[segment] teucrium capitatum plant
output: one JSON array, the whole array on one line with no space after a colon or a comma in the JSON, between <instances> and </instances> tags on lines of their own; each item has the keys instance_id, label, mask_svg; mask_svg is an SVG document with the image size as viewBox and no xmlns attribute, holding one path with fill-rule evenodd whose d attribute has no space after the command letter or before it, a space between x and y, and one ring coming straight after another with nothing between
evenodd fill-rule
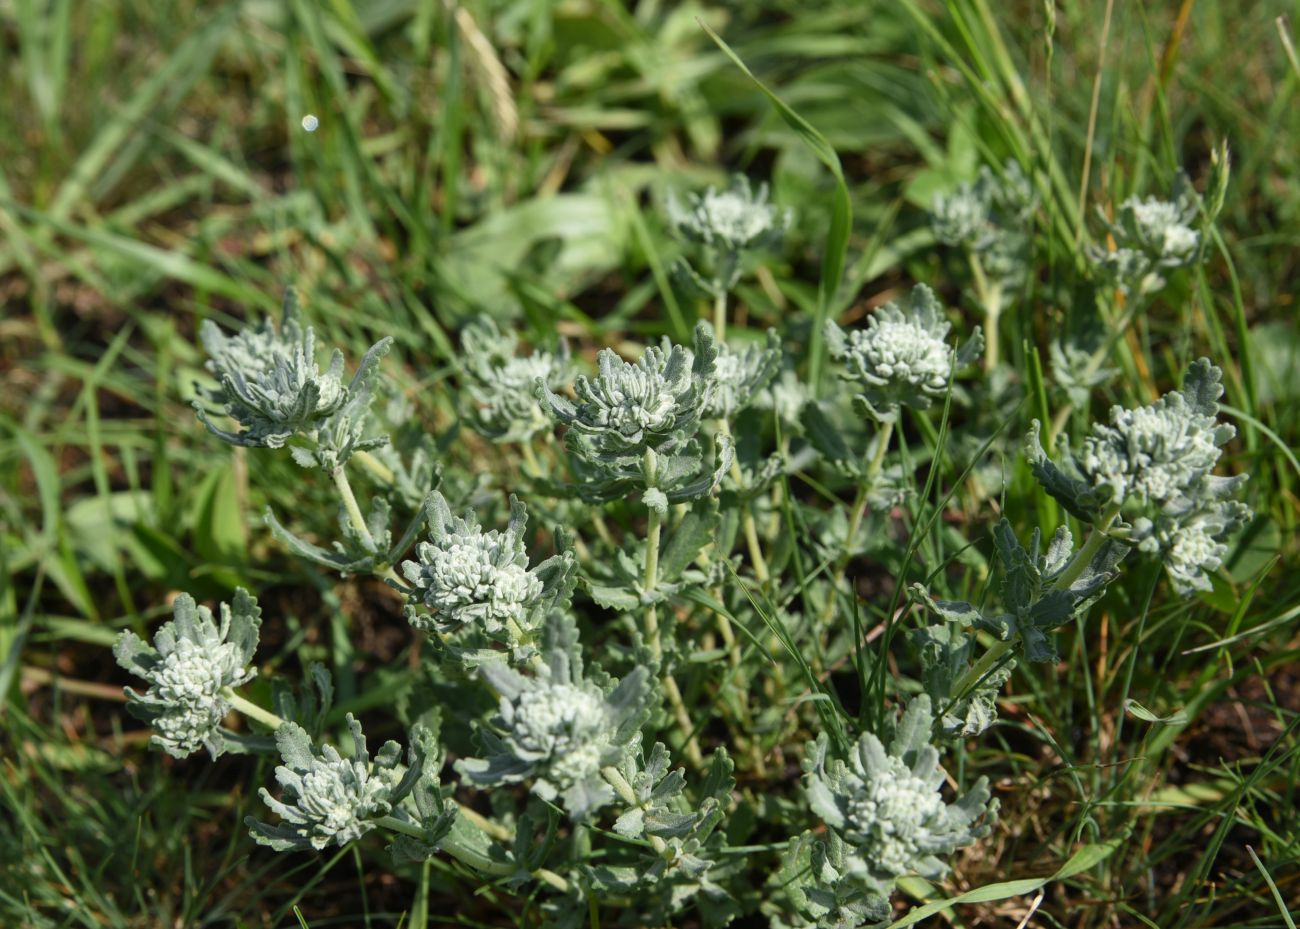
<instances>
[{"instance_id":1,"label":"teucrium capitatum plant","mask_svg":"<svg viewBox=\"0 0 1300 929\"><path fill-rule=\"evenodd\" d=\"M255 600L245 590L238 590L230 605L221 603L219 623L207 607L200 606L186 593L176 597L173 619L159 628L151 645L130 632L123 632L113 648L119 665L145 679L151 686L143 695L127 688L128 710L154 727L151 742L176 758L184 758L203 746L215 758L226 749L220 725L232 708L231 689L247 683L257 673L249 666L258 641L261 613Z\"/></svg>"}]
</instances>

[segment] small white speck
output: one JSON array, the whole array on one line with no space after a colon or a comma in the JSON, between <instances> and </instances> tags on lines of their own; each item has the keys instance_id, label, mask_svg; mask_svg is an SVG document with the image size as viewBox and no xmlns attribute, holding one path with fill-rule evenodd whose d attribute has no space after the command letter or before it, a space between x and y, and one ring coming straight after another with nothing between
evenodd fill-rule
<instances>
[{"instance_id":1,"label":"small white speck","mask_svg":"<svg viewBox=\"0 0 1300 929\"><path fill-rule=\"evenodd\" d=\"M319 121L317 117L311 113L302 118L301 124L303 129L309 133L316 131L319 125Z\"/></svg>"}]
</instances>

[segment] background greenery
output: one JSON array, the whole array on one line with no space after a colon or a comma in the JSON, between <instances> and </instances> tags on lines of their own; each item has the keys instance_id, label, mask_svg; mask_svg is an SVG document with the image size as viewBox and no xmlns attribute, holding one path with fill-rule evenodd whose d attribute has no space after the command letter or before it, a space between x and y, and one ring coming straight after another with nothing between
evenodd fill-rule
<instances>
[{"instance_id":1,"label":"background greenery","mask_svg":"<svg viewBox=\"0 0 1300 929\"><path fill-rule=\"evenodd\" d=\"M1225 367L1234 468L1250 471L1255 520L1212 595L1149 607L1153 578L1139 572L1095 613L1062 667L1018 672L1006 724L963 760L994 780L1005 814L993 836L959 861L950 890L1051 873L1077 842L1128 837L1100 866L1029 897L959 907L931 924L1014 925L1035 905L1032 926L1281 926L1266 870L1292 909L1300 899L1299 578L1295 573L1300 342L1295 301L1300 237L1300 69L1288 41L1300 3L916 0L621 4L596 0L181 2L0 0L0 518L0 693L4 693L0 793L0 923L27 926L531 924L528 909L499 904L445 866L394 871L377 843L318 857L255 851L240 824L265 773L245 758L177 763L142 748L148 734L120 713L123 682L107 650L118 630L154 625L177 590L216 598L239 582L260 592L269 613L262 664L294 674L311 657L334 667L344 708L360 710L402 699L410 639L393 596L372 582L336 582L285 555L255 516L265 508L327 512L328 487L284 460L232 453L205 435L189 411L197 322L273 310L286 283L298 285L322 340L359 351L382 334L399 340L385 368L444 440L449 468L473 461L510 479L512 460L456 431L451 376L458 326L479 311L518 321L530 339L564 332L582 351L666 332L682 338L699 310L671 289L666 269L673 253L655 210L665 182L692 186L742 169L798 211L792 247L741 295L749 326L807 331L834 201L834 180L753 83L707 37L702 20L839 151L854 211L846 274L831 309L851 322L916 279L935 284L958 314L972 311L963 266L933 244L923 213L931 194L1011 156L1036 173L1043 198L1039 283L1003 326L1003 353L1030 380L1074 281L1094 202L1109 208L1131 193L1165 194L1178 167L1203 184L1211 148L1226 139L1233 156L1232 184L1206 269L1180 277L1125 338L1123 376L1096 397L1097 407L1151 399L1201 352ZM1011 496L1007 515L1023 526L1035 517Z\"/></svg>"}]
</instances>

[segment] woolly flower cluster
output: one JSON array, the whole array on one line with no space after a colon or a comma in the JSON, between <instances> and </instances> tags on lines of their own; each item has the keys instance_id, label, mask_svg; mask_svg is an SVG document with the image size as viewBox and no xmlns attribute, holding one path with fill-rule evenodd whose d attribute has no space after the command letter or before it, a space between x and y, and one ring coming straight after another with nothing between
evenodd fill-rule
<instances>
[{"instance_id":1,"label":"woolly flower cluster","mask_svg":"<svg viewBox=\"0 0 1300 929\"><path fill-rule=\"evenodd\" d=\"M557 354L538 350L527 356L517 356L518 338L512 333L504 335L490 318L484 318L467 327L462 338L467 391L475 406L474 414L479 430L496 442L526 442L552 422L539 405L535 386L539 380L552 389L558 389L568 375L569 361L567 348L563 341Z\"/></svg>"},{"instance_id":2,"label":"woolly flower cluster","mask_svg":"<svg viewBox=\"0 0 1300 929\"><path fill-rule=\"evenodd\" d=\"M347 722L355 748L351 757L343 757L332 745L316 750L308 733L295 723L286 722L276 731L276 742L284 763L276 768L275 777L283 791L283 799L277 800L265 787L259 791L265 803L282 821L278 826L247 819L253 838L280 851L295 848L323 849L332 843L341 847L357 839L376 826L374 821L390 813L418 775L418 763L406 768L399 766L400 748L396 742L386 743L372 764L360 723L348 713Z\"/></svg>"},{"instance_id":3,"label":"woolly flower cluster","mask_svg":"<svg viewBox=\"0 0 1300 929\"><path fill-rule=\"evenodd\" d=\"M667 197L667 217L675 232L682 238L732 253L765 246L778 242L791 223L792 214L769 203L767 184L762 184L755 191L744 176L737 175L726 190L709 187L703 194L687 193L684 206L673 193Z\"/></svg>"},{"instance_id":4,"label":"woolly flower cluster","mask_svg":"<svg viewBox=\"0 0 1300 929\"><path fill-rule=\"evenodd\" d=\"M598 375L593 380L579 375L574 385L577 403L556 394L542 384L543 395L554 418L570 428L566 439L577 454L587 459L613 462L638 458L647 449L672 451L693 435L717 388L713 365L718 351L705 324L696 328L694 352L678 345L647 348L635 364L625 361L608 348L598 355Z\"/></svg>"},{"instance_id":5,"label":"woolly flower cluster","mask_svg":"<svg viewBox=\"0 0 1300 929\"><path fill-rule=\"evenodd\" d=\"M1130 197L1121 204L1114 222L1103 220L1116 245L1113 251L1091 248L1088 254L1105 275L1126 293L1140 295L1153 293L1165 286L1165 272L1196 263L1201 253L1201 234L1193 226L1200 208L1199 199L1184 182L1175 200L1167 201L1151 198Z\"/></svg>"},{"instance_id":6,"label":"woolly flower cluster","mask_svg":"<svg viewBox=\"0 0 1300 929\"><path fill-rule=\"evenodd\" d=\"M740 352L725 345L719 345L715 366L716 387L705 415L711 418L731 418L755 402L759 393L769 385L779 372L782 356L779 339L774 330L769 330L765 345L751 346Z\"/></svg>"},{"instance_id":7,"label":"woolly flower cluster","mask_svg":"<svg viewBox=\"0 0 1300 929\"><path fill-rule=\"evenodd\" d=\"M457 761L457 769L469 782L486 787L531 780L531 791L546 801L558 800L574 820L583 820L614 799L612 790L602 777L601 768L621 762L628 754L649 696L649 671L640 665L608 693L595 684L559 675L530 679L499 663L482 666L483 676L502 697L491 728L478 731L487 757Z\"/></svg>"},{"instance_id":8,"label":"woolly flower cluster","mask_svg":"<svg viewBox=\"0 0 1300 929\"><path fill-rule=\"evenodd\" d=\"M842 867L844 877L887 898L897 878L914 873L933 880L949 870L945 858L987 833L996 810L983 777L957 802L947 804L939 793L945 779L937 750L928 742L932 718L929 697L922 695L912 699L887 748L875 734L863 733L847 760L827 759L828 745L824 738L810 747L805 785L811 807L850 849Z\"/></svg>"},{"instance_id":9,"label":"woolly flower cluster","mask_svg":"<svg viewBox=\"0 0 1300 929\"><path fill-rule=\"evenodd\" d=\"M151 646L132 632L121 633L113 649L118 664L149 682L150 688L142 695L127 687L128 710L154 727L151 742L174 757L183 758L205 746L214 759L225 750L220 725L232 706L222 694L224 688L241 686L256 675L248 666L258 641L260 613L255 600L243 589L236 592L232 605L221 604L219 625L208 608L198 606L190 595L180 595L174 603L174 618L159 629Z\"/></svg>"},{"instance_id":10,"label":"woolly flower cluster","mask_svg":"<svg viewBox=\"0 0 1300 929\"><path fill-rule=\"evenodd\" d=\"M544 585L537 573L530 572L523 536L526 526L526 512L522 504L511 497L511 519L506 531L484 531L473 519L454 517L443 495L432 493L427 510L431 541L418 544L415 560L403 562L401 570L412 586L408 591L410 622L421 631L449 634L470 625L489 635L529 627L532 608L541 601ZM419 604L434 610L432 614L419 612Z\"/></svg>"},{"instance_id":11,"label":"woolly flower cluster","mask_svg":"<svg viewBox=\"0 0 1300 929\"><path fill-rule=\"evenodd\" d=\"M950 327L932 290L924 285L916 285L905 305L889 303L869 317L867 328L846 333L832 321L827 322L827 337L831 355L845 366L844 378L859 384L869 405L887 414L904 405L919 408L928 407L935 399L943 396L953 373L965 365L979 352L982 342L979 331L957 352L946 343Z\"/></svg>"},{"instance_id":12,"label":"woolly flower cluster","mask_svg":"<svg viewBox=\"0 0 1300 929\"><path fill-rule=\"evenodd\" d=\"M301 465L331 468L341 464L352 452L382 445L386 438L362 438L370 396L370 381L380 360L391 344L392 338L382 339L367 352L350 382L343 382L344 357L336 348L325 371L317 365L314 330L298 323L296 294L291 288L286 294L281 324L278 332L268 318L229 337L210 321L204 321L199 336L210 357L206 365L219 384L214 389L196 388L200 399L194 402L195 411L208 430L226 442L237 446L281 448L296 435L308 436L317 448L293 448L295 460ZM211 419L205 401L240 425L239 433L220 429Z\"/></svg>"},{"instance_id":13,"label":"woolly flower cluster","mask_svg":"<svg viewBox=\"0 0 1300 929\"><path fill-rule=\"evenodd\" d=\"M1222 394L1221 371L1202 358L1190 367L1181 390L1171 392L1149 405L1130 410L1113 407L1109 424L1095 424L1076 459L1068 462L1079 475L1073 479L1048 462L1033 432L1030 437L1030 457L1037 476L1069 509L1093 521L1097 507L1107 504L1130 519L1126 537L1144 551L1161 554L1176 589L1181 593L1210 588L1208 572L1218 569L1227 550L1224 537L1249 519L1250 509L1233 498L1246 476L1220 477L1211 474L1220 459L1221 447L1236 434L1232 425L1217 421L1218 399ZM1087 502L1081 514L1078 505L1080 498Z\"/></svg>"},{"instance_id":14,"label":"woolly flower cluster","mask_svg":"<svg viewBox=\"0 0 1300 929\"><path fill-rule=\"evenodd\" d=\"M935 194L931 209L931 226L936 238L944 244L963 248L978 259L983 270L997 282L1024 275L1030 249L1029 226L1037 201L1033 187L1016 162L1008 160L999 178L985 165L974 183L963 183L948 194Z\"/></svg>"}]
</instances>

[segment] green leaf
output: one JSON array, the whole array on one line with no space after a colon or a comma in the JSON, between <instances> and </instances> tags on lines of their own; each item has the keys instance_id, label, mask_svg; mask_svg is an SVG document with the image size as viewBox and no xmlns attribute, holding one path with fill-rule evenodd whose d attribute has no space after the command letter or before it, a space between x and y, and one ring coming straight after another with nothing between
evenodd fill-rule
<instances>
[{"instance_id":1,"label":"green leaf","mask_svg":"<svg viewBox=\"0 0 1300 929\"><path fill-rule=\"evenodd\" d=\"M682 520L669 537L661 552L659 565L660 575L663 580L669 582L676 580L694 561L701 550L713 540L720 522L716 506L712 501L700 501Z\"/></svg>"},{"instance_id":2,"label":"green leaf","mask_svg":"<svg viewBox=\"0 0 1300 929\"><path fill-rule=\"evenodd\" d=\"M1067 879L1090 869L1108 857L1128 839L1126 834L1104 843L1084 845L1059 869L1049 877L1038 879L1028 879L995 883L946 899L932 902L913 910L904 917L889 924L888 929L902 929L958 903L990 902L1033 893L1052 882Z\"/></svg>"},{"instance_id":3,"label":"green leaf","mask_svg":"<svg viewBox=\"0 0 1300 929\"><path fill-rule=\"evenodd\" d=\"M244 560L247 549L247 537L242 519L234 468L228 463L209 474L200 487L192 514L194 547L203 559L223 565L236 564Z\"/></svg>"}]
</instances>

